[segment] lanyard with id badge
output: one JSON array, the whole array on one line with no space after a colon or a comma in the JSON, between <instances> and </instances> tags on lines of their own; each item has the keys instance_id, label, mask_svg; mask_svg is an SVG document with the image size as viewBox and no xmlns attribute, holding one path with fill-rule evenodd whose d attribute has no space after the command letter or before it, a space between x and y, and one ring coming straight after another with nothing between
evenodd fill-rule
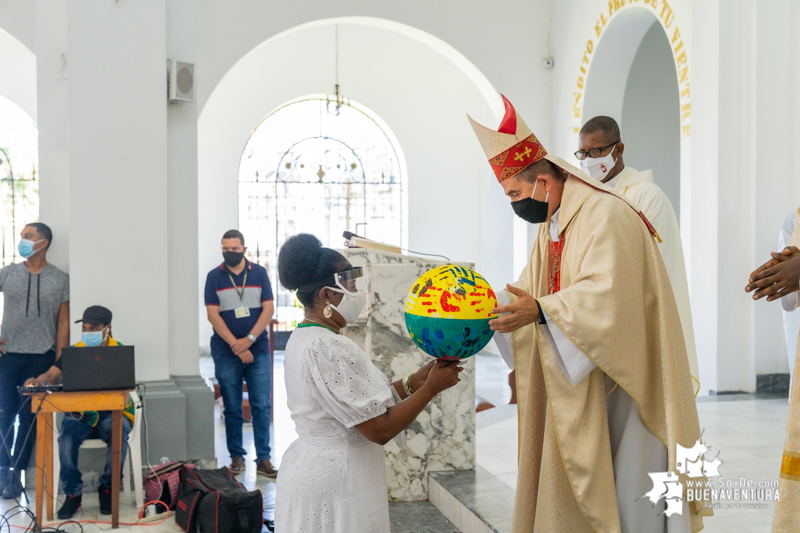
<instances>
[{"instance_id":1,"label":"lanyard with id badge","mask_svg":"<svg viewBox=\"0 0 800 533\"><path fill-rule=\"evenodd\" d=\"M228 275L236 292L239 297L240 301L240 306L235 309L235 316L237 319L249 317L250 316L250 312L249 308L245 307L243 303L243 296L245 291L247 278L247 268L245 268L243 283L240 289L236 284L232 275L228 271Z\"/></svg>"}]
</instances>

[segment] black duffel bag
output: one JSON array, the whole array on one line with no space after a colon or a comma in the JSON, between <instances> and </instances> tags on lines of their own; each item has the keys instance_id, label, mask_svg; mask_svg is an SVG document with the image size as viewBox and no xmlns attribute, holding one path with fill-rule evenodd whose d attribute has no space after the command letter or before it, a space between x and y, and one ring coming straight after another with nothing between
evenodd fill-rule
<instances>
[{"instance_id":1,"label":"black duffel bag","mask_svg":"<svg viewBox=\"0 0 800 533\"><path fill-rule=\"evenodd\" d=\"M236 481L228 467L224 467L217 470L182 469L175 519L177 524L187 533L260 533L263 523L262 495L259 490L247 491L242 484Z\"/></svg>"}]
</instances>

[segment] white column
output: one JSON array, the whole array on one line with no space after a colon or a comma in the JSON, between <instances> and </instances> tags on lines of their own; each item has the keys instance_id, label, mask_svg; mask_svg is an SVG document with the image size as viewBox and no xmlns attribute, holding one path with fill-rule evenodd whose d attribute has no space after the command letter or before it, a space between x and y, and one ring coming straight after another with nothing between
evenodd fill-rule
<instances>
[{"instance_id":1,"label":"white column","mask_svg":"<svg viewBox=\"0 0 800 533\"><path fill-rule=\"evenodd\" d=\"M198 305L198 188L197 165L197 105L195 101L167 105L167 168L168 172L167 195L168 254L169 364L170 373L174 376L199 375L198 312L202 311ZM190 63L197 63L197 9L195 0L167 0L167 54L169 59Z\"/></svg>"},{"instance_id":2,"label":"white column","mask_svg":"<svg viewBox=\"0 0 800 533\"><path fill-rule=\"evenodd\" d=\"M39 135L39 180L40 220L50 226L53 231L53 244L48 253L48 260L62 270L69 271L69 227L70 223L69 156L69 86L67 12L67 0L36 0L35 49L37 60L37 123Z\"/></svg>"},{"instance_id":3,"label":"white column","mask_svg":"<svg viewBox=\"0 0 800 533\"><path fill-rule=\"evenodd\" d=\"M167 192L167 116L165 62L166 58L166 0L140 0L133 2L69 2L67 12L69 43L69 193L71 300L74 316L91 304L102 304L114 312L114 333L122 343L136 344L137 380L146 381L169 379L168 333L170 328L168 275L169 247L169 228Z\"/></svg>"},{"instance_id":4,"label":"white column","mask_svg":"<svg viewBox=\"0 0 800 533\"><path fill-rule=\"evenodd\" d=\"M752 249L754 265L763 263L777 247L777 235L786 214L799 207L795 200L797 192L796 184L795 118L792 112L797 91L798 51L796 46L798 2L792 0L776 0L768 2L757 2L758 8L754 18L755 35L754 110L753 147L752 152L754 159L753 172L747 175L752 184L755 215L753 220L754 238ZM788 372L788 362L784 338L782 313L778 302L768 303L763 301L754 304L755 370L756 375Z\"/></svg>"},{"instance_id":5,"label":"white column","mask_svg":"<svg viewBox=\"0 0 800 533\"><path fill-rule=\"evenodd\" d=\"M753 249L755 205L755 124L756 93L754 80L756 61L755 21L757 14L752 0L740 0L736 2L721 2L718 16L720 31L719 37L718 148L717 156L718 172L718 268L716 277L718 294L717 337L717 391L755 390L755 381L753 323L755 306L743 289L749 273L755 264Z\"/></svg>"},{"instance_id":6,"label":"white column","mask_svg":"<svg viewBox=\"0 0 800 533\"><path fill-rule=\"evenodd\" d=\"M718 240L719 138L719 106L717 102L719 91L719 57L720 41L719 0L692 3L692 31L703 38L693 38L692 56L692 108L691 174L694 178L691 182L690 204L681 210L682 218L690 215L692 237L684 242L689 249L687 256L695 333L702 388L701 395L710 390L717 390L717 340L718 290L715 280L718 272Z\"/></svg>"},{"instance_id":7,"label":"white column","mask_svg":"<svg viewBox=\"0 0 800 533\"><path fill-rule=\"evenodd\" d=\"M794 155L797 144L797 31L795 27L799 7L789 0L765 3L756 0L712 1L692 4L694 43L691 211L691 256L693 312L703 388L719 391L756 391L756 375L787 372L781 315L777 303L755 302L743 290L750 272L766 260L777 245L777 236L784 215L797 206L797 168Z\"/></svg>"}]
</instances>

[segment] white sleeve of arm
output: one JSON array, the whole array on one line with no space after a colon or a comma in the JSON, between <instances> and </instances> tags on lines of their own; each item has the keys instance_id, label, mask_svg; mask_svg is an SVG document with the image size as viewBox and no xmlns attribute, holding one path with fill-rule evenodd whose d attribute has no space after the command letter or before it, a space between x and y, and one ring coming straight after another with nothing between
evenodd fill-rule
<instances>
[{"instance_id":1,"label":"white sleeve of arm","mask_svg":"<svg viewBox=\"0 0 800 533\"><path fill-rule=\"evenodd\" d=\"M590 372L596 368L596 364L579 349L564 333L556 323L552 321L546 310L542 309L547 323L544 327L546 334L556 356L557 361L560 367L572 385L574 386L581 382Z\"/></svg>"},{"instance_id":2,"label":"white sleeve of arm","mask_svg":"<svg viewBox=\"0 0 800 533\"><path fill-rule=\"evenodd\" d=\"M405 429L397 434L394 438L394 440L400 449L405 448ZM394 386L390 384L390 387L395 406L402 401Z\"/></svg>"},{"instance_id":3,"label":"white sleeve of arm","mask_svg":"<svg viewBox=\"0 0 800 533\"><path fill-rule=\"evenodd\" d=\"M792 235L794 228L794 223L795 217L793 211L785 219L781 229L778 245L778 253L787 247ZM797 309L798 303L797 292L794 292L780 299L783 311L787 312L791 312Z\"/></svg>"},{"instance_id":4,"label":"white sleeve of arm","mask_svg":"<svg viewBox=\"0 0 800 533\"><path fill-rule=\"evenodd\" d=\"M794 292L785 296L780 299L783 311L788 312L792 312L796 310L798 306L798 297L797 299L798 292Z\"/></svg>"},{"instance_id":5,"label":"white sleeve of arm","mask_svg":"<svg viewBox=\"0 0 800 533\"><path fill-rule=\"evenodd\" d=\"M495 331L493 338L495 343L501 356L509 368L513 370L515 366L514 363L514 358L513 333L502 333ZM511 298L506 290L502 290L497 295L497 301L498 307L510 304L512 302ZM507 313L500 313L500 317L509 315Z\"/></svg>"}]
</instances>

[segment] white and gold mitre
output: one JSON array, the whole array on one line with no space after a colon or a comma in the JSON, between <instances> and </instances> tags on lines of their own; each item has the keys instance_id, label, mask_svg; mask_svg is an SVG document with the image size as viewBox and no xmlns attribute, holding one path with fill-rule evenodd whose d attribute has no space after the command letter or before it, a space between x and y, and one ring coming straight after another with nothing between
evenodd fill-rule
<instances>
[{"instance_id":1,"label":"white and gold mitre","mask_svg":"<svg viewBox=\"0 0 800 533\"><path fill-rule=\"evenodd\" d=\"M505 106L505 115L497 131L485 127L477 123L468 114L468 118L479 141L499 182L502 182L518 173L531 164L540 160L546 156L547 152L539 141L505 96L501 95Z\"/></svg>"}]
</instances>

